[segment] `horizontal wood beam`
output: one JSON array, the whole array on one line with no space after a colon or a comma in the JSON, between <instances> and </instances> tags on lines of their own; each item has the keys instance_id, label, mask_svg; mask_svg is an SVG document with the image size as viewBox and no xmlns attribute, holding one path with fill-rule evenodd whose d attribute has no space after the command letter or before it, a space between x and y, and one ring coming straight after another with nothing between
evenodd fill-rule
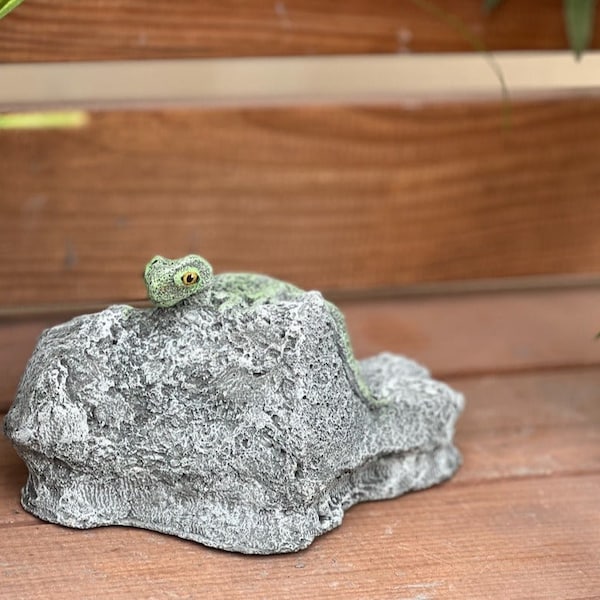
<instances>
[{"instance_id":1,"label":"horizontal wood beam","mask_svg":"<svg viewBox=\"0 0 600 600\"><path fill-rule=\"evenodd\" d=\"M408 0L347 0L342 4L337 0L247 0L243 2L182 0L151 4L143 0L27 0L1 22L0 29L0 61L7 62L65 61L296 55L474 51L476 44L484 44L491 50L551 50L568 48L561 2L507 0L488 17L483 13L481 0L437 0L427 3ZM592 47L600 48L600 23L596 24Z\"/></svg>"},{"instance_id":2,"label":"horizontal wood beam","mask_svg":"<svg viewBox=\"0 0 600 600\"><path fill-rule=\"evenodd\" d=\"M93 112L80 129L0 130L0 256L0 307L142 299L145 293L140 274L145 261L158 252L171 257L193 252L205 255L218 271L262 271L305 287L341 291L357 291L436 282L541 275L600 273L600 153L600 100L591 97L511 103L509 122L501 103L448 104L409 109L396 106L333 106L239 109L197 109Z\"/></svg>"},{"instance_id":3,"label":"horizontal wood beam","mask_svg":"<svg viewBox=\"0 0 600 600\"><path fill-rule=\"evenodd\" d=\"M204 106L299 105L333 103L395 103L413 108L423 103L455 101L497 100L503 97L503 84L513 100L525 97L544 97L579 93L600 95L600 52L591 52L578 63L569 52L498 53L492 58L480 53L439 55L294 57L190 60L126 61L116 62L0 65L0 111L47 108L55 106L104 108L177 105Z\"/></svg>"}]
</instances>

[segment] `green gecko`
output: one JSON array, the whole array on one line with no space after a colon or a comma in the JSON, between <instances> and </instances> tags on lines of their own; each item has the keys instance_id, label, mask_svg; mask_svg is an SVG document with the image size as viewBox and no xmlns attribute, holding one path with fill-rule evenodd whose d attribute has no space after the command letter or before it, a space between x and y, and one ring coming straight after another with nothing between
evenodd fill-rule
<instances>
[{"instance_id":1,"label":"green gecko","mask_svg":"<svg viewBox=\"0 0 600 600\"><path fill-rule=\"evenodd\" d=\"M219 301L220 312L238 306L246 308L276 301L283 301L296 299L306 292L291 284L267 276L247 273L229 273L214 275L212 267L204 258L193 254L177 259L169 259L156 255L145 267L144 278L150 301L157 307L166 308L171 307L192 296L197 296L199 300ZM376 399L361 374L359 365L353 353L344 317L339 308L326 300L326 305L336 325L336 331L340 337L339 344L356 390L370 406L379 406L388 402Z\"/></svg>"}]
</instances>

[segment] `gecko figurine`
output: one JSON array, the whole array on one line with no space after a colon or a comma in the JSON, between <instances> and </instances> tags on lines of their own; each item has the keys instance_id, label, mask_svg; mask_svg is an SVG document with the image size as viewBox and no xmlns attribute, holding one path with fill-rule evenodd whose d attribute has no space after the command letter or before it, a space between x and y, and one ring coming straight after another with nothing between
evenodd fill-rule
<instances>
[{"instance_id":1,"label":"gecko figurine","mask_svg":"<svg viewBox=\"0 0 600 600\"><path fill-rule=\"evenodd\" d=\"M145 266L144 277L149 299L156 307L169 308L191 297L202 303L208 302L217 303L221 312L236 307L243 309L279 301L295 300L306 292L291 284L263 275L247 273L227 273L214 275L211 264L200 256L192 254L176 259L170 259L157 255ZM349 374L356 390L369 406L376 407L388 403L384 400L376 399L361 374L359 365L353 353L344 317L339 308L330 302L325 302L335 324L335 329L339 336L339 346L349 369Z\"/></svg>"}]
</instances>

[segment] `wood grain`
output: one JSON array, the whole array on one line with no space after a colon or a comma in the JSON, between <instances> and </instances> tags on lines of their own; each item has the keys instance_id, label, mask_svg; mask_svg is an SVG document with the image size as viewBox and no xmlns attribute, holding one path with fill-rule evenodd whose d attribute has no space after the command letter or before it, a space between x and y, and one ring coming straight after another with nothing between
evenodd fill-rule
<instances>
[{"instance_id":1,"label":"wood grain","mask_svg":"<svg viewBox=\"0 0 600 600\"><path fill-rule=\"evenodd\" d=\"M0 529L15 524L39 524L38 520L23 509L20 504L20 492L27 479L27 469L16 453L7 438L0 434ZM0 412L0 421L4 416ZM0 541L0 550L3 545Z\"/></svg>"},{"instance_id":2,"label":"wood grain","mask_svg":"<svg viewBox=\"0 0 600 600\"><path fill-rule=\"evenodd\" d=\"M347 0L342 7L334 0L288 0L277 2L261 0L230 1L211 1L179 0L175 3L154 3L151 8L143 0L80 0L75 3L64 0L29 0L3 20L0 30L0 58L3 62L97 60L164 58L427 52L472 51L475 44L468 38L472 36L492 50L567 48L561 3L532 0L526 3L508 0L488 18L483 15L480 2L475 0L435 0L443 15L441 19L409 0ZM593 44L596 49L600 43L600 24L596 26ZM457 18L466 34L447 22Z\"/></svg>"},{"instance_id":3,"label":"wood grain","mask_svg":"<svg viewBox=\"0 0 600 600\"><path fill-rule=\"evenodd\" d=\"M0 133L0 257L1 306L139 299L146 295L139 272L154 253L176 256L196 251L207 257L218 271L262 271L309 289L354 290L438 281L600 271L600 155L600 100L591 97L513 103L510 126L499 104L466 104L409 108L371 106L142 111L93 113L88 127L76 130L6 131Z\"/></svg>"},{"instance_id":4,"label":"wood grain","mask_svg":"<svg viewBox=\"0 0 600 600\"><path fill-rule=\"evenodd\" d=\"M470 485L502 479L551 477L600 473L600 374L595 370L576 370L499 376L481 376L464 379L449 379L450 383L465 394L468 406L458 423L456 439L464 457L464 465L452 481L453 485L464 484Z\"/></svg>"},{"instance_id":5,"label":"wood grain","mask_svg":"<svg viewBox=\"0 0 600 600\"><path fill-rule=\"evenodd\" d=\"M95 598L99 597L196 598L200 589L204 597L236 599L261 598L368 598L372 599L435 598L540 600L596 597L600 586L600 516L597 503L600 475L500 481L483 486L444 486L397 500L358 506L349 512L342 527L318 539L309 549L299 554L275 557L246 557L212 550L160 534L124 528L77 531L49 525L3 528L2 547L10 551L2 556L0 591L6 600L22 598L25 584L30 599Z\"/></svg>"},{"instance_id":6,"label":"wood grain","mask_svg":"<svg viewBox=\"0 0 600 600\"><path fill-rule=\"evenodd\" d=\"M600 288L458 294L454 296L423 296L414 298L346 301L341 303L357 355L362 358L385 350L408 355L429 366L435 375L443 378L472 375L559 368L598 364L600 357L600 342L595 340L596 330L600 330L600 323L597 315L600 304Z\"/></svg>"}]
</instances>

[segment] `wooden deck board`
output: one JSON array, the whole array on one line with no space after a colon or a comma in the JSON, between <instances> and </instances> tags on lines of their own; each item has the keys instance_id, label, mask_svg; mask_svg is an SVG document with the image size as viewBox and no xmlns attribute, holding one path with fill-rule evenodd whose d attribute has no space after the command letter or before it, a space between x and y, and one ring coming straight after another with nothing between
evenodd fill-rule
<instances>
[{"instance_id":1,"label":"wooden deck board","mask_svg":"<svg viewBox=\"0 0 600 600\"><path fill-rule=\"evenodd\" d=\"M405 344L391 349L431 357L433 369L450 374L449 382L467 396L467 407L458 424L456 440L464 455L464 465L453 480L435 488L390 501L362 504L349 511L341 527L318 540L306 551L289 556L249 557L221 552L157 533L120 527L78 531L43 523L21 509L17 500L27 472L6 439L0 440L0 598L199 598L344 598L403 599L488 598L580 600L600 597L600 371L595 366L600 347L588 345L587 327L593 327L598 294L595 290L550 291L468 295L436 298L354 302L344 304L358 351L368 353L383 349L391 340L403 338ZM484 347L486 360L478 360Z\"/></svg>"},{"instance_id":2,"label":"wooden deck board","mask_svg":"<svg viewBox=\"0 0 600 600\"><path fill-rule=\"evenodd\" d=\"M3 553L0 566L2 598L33 598L154 597L196 598L200 597L243 599L254 598L504 598L533 600L591 598L600 591L600 515L597 502L600 475L593 476L499 481L483 486L448 485L392 501L365 504L351 510L340 528L318 539L310 549L295 555L272 557L245 557L216 551L160 534L125 528L76 531L49 525L1 529Z\"/></svg>"}]
</instances>

